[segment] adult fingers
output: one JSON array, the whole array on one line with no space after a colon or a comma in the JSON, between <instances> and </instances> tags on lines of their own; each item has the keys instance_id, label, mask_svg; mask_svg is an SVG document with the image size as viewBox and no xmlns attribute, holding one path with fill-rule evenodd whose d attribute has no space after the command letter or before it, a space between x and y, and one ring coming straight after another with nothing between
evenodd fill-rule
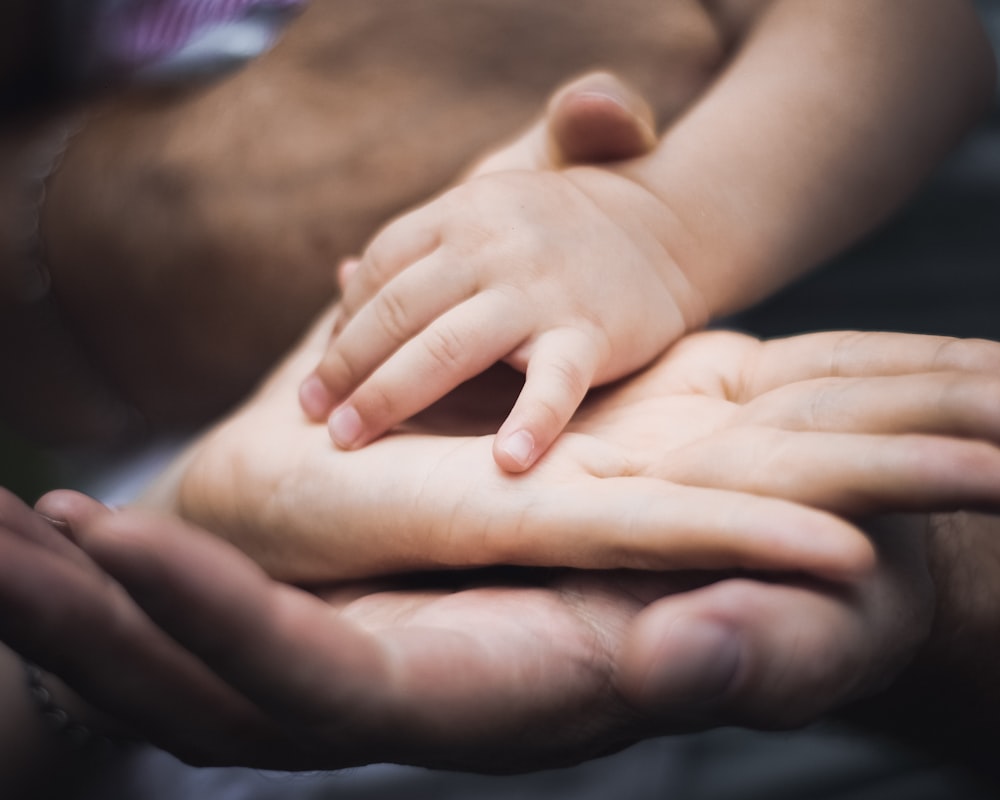
<instances>
[{"instance_id":1,"label":"adult fingers","mask_svg":"<svg viewBox=\"0 0 1000 800\"><path fill-rule=\"evenodd\" d=\"M912 433L975 438L1000 442L1000 404L995 399L1000 396L1000 373L941 371L938 372L855 378L825 378L800 381L768 391L743 406L735 417L740 423L775 426L791 430L831 431L857 433L896 434Z\"/></svg>"},{"instance_id":2,"label":"adult fingers","mask_svg":"<svg viewBox=\"0 0 1000 800\"><path fill-rule=\"evenodd\" d=\"M595 72L584 75L561 88L549 102L546 114L548 138L547 144L548 162L555 168L572 164L585 164L632 158L649 153L657 144L654 115L651 107L642 96L618 77L608 72Z\"/></svg>"},{"instance_id":3,"label":"adult fingers","mask_svg":"<svg viewBox=\"0 0 1000 800\"><path fill-rule=\"evenodd\" d=\"M493 447L494 459L500 467L510 472L521 472L531 467L548 449L565 427L588 392L598 368L599 354L591 336L582 330L574 328L559 328L543 333L532 347L527 366L524 386L509 415L497 433Z\"/></svg>"},{"instance_id":4,"label":"adult fingers","mask_svg":"<svg viewBox=\"0 0 1000 800\"><path fill-rule=\"evenodd\" d=\"M744 378L738 396L731 399L743 402L776 387L793 382L825 377L867 377L943 371L964 371L1000 374L1000 343L983 340L878 332L825 332L766 342L760 345L752 369Z\"/></svg>"},{"instance_id":5,"label":"adult fingers","mask_svg":"<svg viewBox=\"0 0 1000 800\"><path fill-rule=\"evenodd\" d=\"M888 510L944 510L965 507L997 508L1000 503L1000 449L988 443L924 435L888 436L786 431L749 425L736 430L728 430L673 451L652 466L647 474L686 485L711 487L785 499L853 517Z\"/></svg>"},{"instance_id":6,"label":"adult fingers","mask_svg":"<svg viewBox=\"0 0 1000 800\"><path fill-rule=\"evenodd\" d=\"M622 651L621 686L627 698L638 707L657 714L666 726L697 721L706 726L734 724L763 728L786 728L808 723L825 712L880 689L894 679L928 635L932 619L933 589L920 557L920 537L909 532L893 549L909 551L853 587L829 587L730 579L655 602L638 616Z\"/></svg>"},{"instance_id":7,"label":"adult fingers","mask_svg":"<svg viewBox=\"0 0 1000 800\"><path fill-rule=\"evenodd\" d=\"M27 657L61 677L84 698L113 714L152 741L193 762L229 763L245 751L267 752L264 723L250 704L216 680L204 666L153 625L112 579L94 569L87 569L35 544L0 533L0 607L0 636Z\"/></svg>"},{"instance_id":8,"label":"adult fingers","mask_svg":"<svg viewBox=\"0 0 1000 800\"><path fill-rule=\"evenodd\" d=\"M233 537L272 573L294 581L340 580L410 571L507 564L550 567L667 569L752 567L805 570L834 578L856 574L870 567L873 557L870 543L854 526L832 515L779 499L674 484L655 477L644 477L617 449L581 434L564 433L533 471L515 476L497 469L490 456L491 437L454 437L392 436L349 454L326 447L291 469L308 477L281 484L284 496L272 497ZM394 492L362 476L383 473L391 462ZM317 475L343 475L335 488L313 478ZM218 527L217 511L195 512L211 526ZM260 455L265 464L269 450L265 446ZM288 532L276 541L273 530Z\"/></svg>"},{"instance_id":9,"label":"adult fingers","mask_svg":"<svg viewBox=\"0 0 1000 800\"><path fill-rule=\"evenodd\" d=\"M446 527L433 528L422 539L439 565L472 566L502 563L529 566L558 566L591 569L632 568L646 570L727 569L800 570L840 581L870 569L874 556L870 542L856 527L832 515L782 500L705 488L681 486L637 476L554 483L537 492L519 492L517 475L500 480L500 486L507 484L504 503L487 506L466 501L449 519ZM478 544L474 549L456 544L467 541Z\"/></svg>"},{"instance_id":10,"label":"adult fingers","mask_svg":"<svg viewBox=\"0 0 1000 800\"><path fill-rule=\"evenodd\" d=\"M269 579L254 562L228 544L175 520L134 511L123 512L86 525L80 537L86 550L125 587L143 611L227 685L234 687L279 721L284 721L295 738L301 729L336 739L344 731L342 747L321 760L328 767L353 763L347 732L371 709L387 679L387 663L376 639L331 613L330 607L313 595ZM317 767L317 753L308 755L280 740L272 741L273 753L256 756L254 763Z\"/></svg>"},{"instance_id":11,"label":"adult fingers","mask_svg":"<svg viewBox=\"0 0 1000 800\"><path fill-rule=\"evenodd\" d=\"M46 519L6 489L0 488L0 528L6 536L14 536L36 544L47 550L81 566L90 566L90 561L79 549L66 539L64 532L54 527L52 520Z\"/></svg>"}]
</instances>

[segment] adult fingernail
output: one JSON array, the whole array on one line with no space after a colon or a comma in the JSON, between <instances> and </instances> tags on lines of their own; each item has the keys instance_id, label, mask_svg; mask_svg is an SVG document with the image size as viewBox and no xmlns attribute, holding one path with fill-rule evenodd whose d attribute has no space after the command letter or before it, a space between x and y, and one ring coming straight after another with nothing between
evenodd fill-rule
<instances>
[{"instance_id":1,"label":"adult fingernail","mask_svg":"<svg viewBox=\"0 0 1000 800\"><path fill-rule=\"evenodd\" d=\"M723 696L732 684L740 665L742 645L740 636L730 629L718 624L689 619L679 619L674 622L660 642L641 690L642 701L660 708L684 708L706 704Z\"/></svg>"},{"instance_id":2,"label":"adult fingernail","mask_svg":"<svg viewBox=\"0 0 1000 800\"><path fill-rule=\"evenodd\" d=\"M519 430L507 437L501 445L500 449L521 467L525 467L529 464L535 448L535 443L534 438L531 433L525 430Z\"/></svg>"},{"instance_id":3,"label":"adult fingernail","mask_svg":"<svg viewBox=\"0 0 1000 800\"><path fill-rule=\"evenodd\" d=\"M337 446L346 449L356 444L361 437L363 430L363 425L360 415L352 406L342 406L331 415L328 426L332 439Z\"/></svg>"},{"instance_id":4,"label":"adult fingernail","mask_svg":"<svg viewBox=\"0 0 1000 800\"><path fill-rule=\"evenodd\" d=\"M320 420L329 410L332 404L332 398L323 381L316 375L312 375L301 384L299 392L300 405L309 417L315 420Z\"/></svg>"}]
</instances>

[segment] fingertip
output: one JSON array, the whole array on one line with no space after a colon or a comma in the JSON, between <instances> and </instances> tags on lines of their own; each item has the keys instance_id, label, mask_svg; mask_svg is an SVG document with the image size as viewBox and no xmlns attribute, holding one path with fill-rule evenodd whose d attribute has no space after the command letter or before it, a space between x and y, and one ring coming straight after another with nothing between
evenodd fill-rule
<instances>
[{"instance_id":1,"label":"fingertip","mask_svg":"<svg viewBox=\"0 0 1000 800\"><path fill-rule=\"evenodd\" d=\"M332 440L337 447L347 450L360 446L364 432L364 424L358 411L352 405L344 405L334 411L331 415L328 422L328 429Z\"/></svg>"},{"instance_id":2,"label":"fingertip","mask_svg":"<svg viewBox=\"0 0 1000 800\"><path fill-rule=\"evenodd\" d=\"M93 519L114 512L108 506L89 496L73 490L62 489L48 492L36 501L35 511L54 527L70 539L76 539L76 529Z\"/></svg>"},{"instance_id":3,"label":"fingertip","mask_svg":"<svg viewBox=\"0 0 1000 800\"><path fill-rule=\"evenodd\" d=\"M655 612L642 619L626 645L621 676L623 693L639 708L661 712L686 710L693 711L720 701L733 689L743 664L745 643L740 631L731 625L690 612L667 620Z\"/></svg>"},{"instance_id":4,"label":"fingertip","mask_svg":"<svg viewBox=\"0 0 1000 800\"><path fill-rule=\"evenodd\" d=\"M804 572L828 581L852 583L869 574L877 565L878 557L874 545L865 533L854 524L828 511L810 508L779 500L773 510L785 512L765 522L765 527L754 529L754 535L761 536L772 559L771 568ZM761 564L746 563L751 569Z\"/></svg>"},{"instance_id":5,"label":"fingertip","mask_svg":"<svg viewBox=\"0 0 1000 800\"><path fill-rule=\"evenodd\" d=\"M534 464L540 454L537 447L535 438L529 430L520 429L508 434L498 434L493 447L494 459L498 465L507 472L518 473L526 471Z\"/></svg>"},{"instance_id":6,"label":"fingertip","mask_svg":"<svg viewBox=\"0 0 1000 800\"><path fill-rule=\"evenodd\" d=\"M838 581L854 582L872 573L878 565L878 554L874 544L863 532L851 526L849 530L836 532L829 540L823 556L828 563L825 568L816 568L815 573L823 578Z\"/></svg>"},{"instance_id":7,"label":"fingertip","mask_svg":"<svg viewBox=\"0 0 1000 800\"><path fill-rule=\"evenodd\" d=\"M333 399L326 385L317 374L313 373L301 383L299 390L299 402L303 410L310 419L315 422L321 421L328 415L333 404Z\"/></svg>"},{"instance_id":8,"label":"fingertip","mask_svg":"<svg viewBox=\"0 0 1000 800\"><path fill-rule=\"evenodd\" d=\"M351 256L343 259L339 264L337 268L337 277L340 288L342 291L357 271L361 263L361 259L355 256Z\"/></svg>"}]
</instances>

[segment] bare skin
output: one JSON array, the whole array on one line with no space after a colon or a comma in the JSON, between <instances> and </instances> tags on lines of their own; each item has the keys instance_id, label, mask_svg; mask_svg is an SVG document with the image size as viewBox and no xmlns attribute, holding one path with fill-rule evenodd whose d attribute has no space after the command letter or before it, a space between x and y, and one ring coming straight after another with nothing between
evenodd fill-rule
<instances>
[{"instance_id":1,"label":"bare skin","mask_svg":"<svg viewBox=\"0 0 1000 800\"><path fill-rule=\"evenodd\" d=\"M499 371L455 394L403 431L356 452L330 447L323 426L307 421L295 405L296 386L325 341L327 319L246 406L202 436L151 491L145 504L175 514L236 543L275 576L297 581L355 578L413 569L472 567L498 563L576 567L801 569L835 580L856 574L872 562L868 541L842 520L816 510L854 516L901 508L923 510L990 504L998 499L1000 424L992 407L1000 344L892 334L829 333L767 342L724 332L694 334L641 375L588 403L558 446L529 474L511 477L491 464L489 431L516 386L516 373Z\"/></svg>"},{"instance_id":2,"label":"bare skin","mask_svg":"<svg viewBox=\"0 0 1000 800\"><path fill-rule=\"evenodd\" d=\"M720 35L699 3L631 0L613 10L599 0L541 5L526 1L397 0L375 5L357 0L329 0L311 5L274 52L225 82L185 92L119 99L95 109L50 188L44 226L56 294L70 332L105 382L155 424L199 423L242 397L335 293L334 266L342 256L356 253L385 220L442 188L475 158L531 121L556 85L596 65L612 68L654 101L658 120L671 119L702 86L725 53ZM57 430L53 413L31 406L21 411L35 430ZM73 390L41 373L39 397Z\"/></svg>"},{"instance_id":3,"label":"bare skin","mask_svg":"<svg viewBox=\"0 0 1000 800\"><path fill-rule=\"evenodd\" d=\"M5 504L6 522L0 532L4 639L67 678L82 695L119 714L132 728L195 764L242 764L316 769L386 760L494 772L556 766L617 749L644 736L729 724L770 728L792 726L873 695L860 708L919 708L931 712L902 728L891 713L882 718L889 729L976 761L965 737L942 741L942 724L989 733L997 696L988 681L969 692L968 675L992 675L998 658L989 635L1000 617L995 588L996 517L962 515L884 520L869 527L881 553L878 567L847 590L809 582L717 577L697 589L700 579L624 573L474 577L438 587L381 581L313 595L272 581L244 556L217 539L172 519L135 512L111 513L87 498L63 495L45 502L46 514L68 521L71 541L51 527L17 518ZM470 681L440 681L458 663Z\"/></svg>"},{"instance_id":4,"label":"bare skin","mask_svg":"<svg viewBox=\"0 0 1000 800\"><path fill-rule=\"evenodd\" d=\"M0 352L0 367L24 374L36 398L67 392L82 399L72 413L45 403L19 403L19 395L0 399L25 431L52 439L106 441L135 426L106 420L131 405L154 427L200 424L241 398L336 291L331 269L343 256L358 253L383 222L442 189L477 156L526 124L557 85L596 66L613 70L652 100L658 126L678 117L732 53L732 20L752 11L753 3L631 0L612 9L598 0L540 5L523 0L422 0L369 4L355 0L325 0L306 11L275 52L224 82L183 91L118 98L94 108L49 190L43 230L63 334L19 336L19 348ZM52 362L49 335L73 341L58 381L38 364Z\"/></svg>"},{"instance_id":5,"label":"bare skin","mask_svg":"<svg viewBox=\"0 0 1000 800\"><path fill-rule=\"evenodd\" d=\"M718 21L729 21L735 56L649 153L617 163L543 171L495 171L466 182L387 225L366 248L356 275L345 288L337 333L303 393L304 409L317 420L329 417L332 439L344 449L362 446L499 359L526 373L524 388L499 431L494 456L501 468L520 472L530 467L555 439L589 389L622 378L643 367L686 331L759 300L853 242L895 209L975 120L991 98L992 57L971 7L924 0L903 6L821 0L773 0L758 3L718 2Z\"/></svg>"}]
</instances>

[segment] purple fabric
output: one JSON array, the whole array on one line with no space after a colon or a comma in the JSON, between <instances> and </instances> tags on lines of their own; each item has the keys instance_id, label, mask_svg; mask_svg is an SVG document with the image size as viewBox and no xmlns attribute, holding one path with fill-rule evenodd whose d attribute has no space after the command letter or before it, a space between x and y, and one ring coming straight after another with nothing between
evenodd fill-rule
<instances>
[{"instance_id":1,"label":"purple fabric","mask_svg":"<svg viewBox=\"0 0 1000 800\"><path fill-rule=\"evenodd\" d=\"M124 65L146 63L170 54L180 49L202 30L240 18L257 9L287 9L303 6L307 0L125 0L119 1L111 12L105 45L110 59Z\"/></svg>"}]
</instances>

